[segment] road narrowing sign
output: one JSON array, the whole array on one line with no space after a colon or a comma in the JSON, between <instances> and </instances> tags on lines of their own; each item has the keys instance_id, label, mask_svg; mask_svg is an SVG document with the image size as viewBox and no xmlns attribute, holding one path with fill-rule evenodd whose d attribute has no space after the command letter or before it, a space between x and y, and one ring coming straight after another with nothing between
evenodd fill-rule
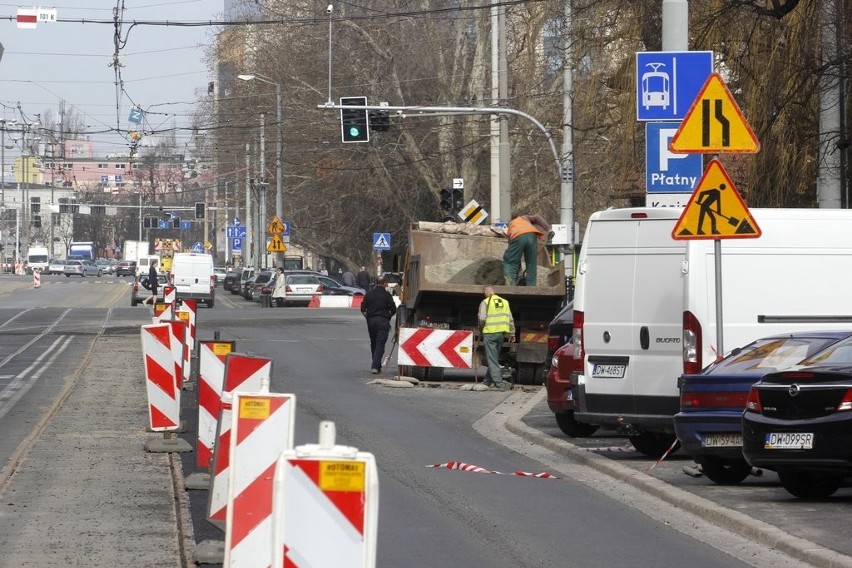
<instances>
[{"instance_id":1,"label":"road narrowing sign","mask_svg":"<svg viewBox=\"0 0 852 568\"><path fill-rule=\"evenodd\" d=\"M718 73L711 73L671 141L669 147L672 152L683 153L755 153L759 151L760 144L724 81Z\"/></svg>"},{"instance_id":2,"label":"road narrowing sign","mask_svg":"<svg viewBox=\"0 0 852 568\"><path fill-rule=\"evenodd\" d=\"M674 240L724 239L735 238L757 238L762 234L760 229L733 183L718 160L711 160L671 233Z\"/></svg>"}]
</instances>

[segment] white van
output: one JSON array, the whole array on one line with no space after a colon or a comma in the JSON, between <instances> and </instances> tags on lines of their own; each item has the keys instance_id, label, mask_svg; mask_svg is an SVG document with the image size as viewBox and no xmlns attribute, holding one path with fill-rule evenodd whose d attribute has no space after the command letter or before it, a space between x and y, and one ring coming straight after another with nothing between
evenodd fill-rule
<instances>
[{"instance_id":1,"label":"white van","mask_svg":"<svg viewBox=\"0 0 852 568\"><path fill-rule=\"evenodd\" d=\"M156 255L140 255L137 260L136 269L136 276L142 275L147 276L149 273L151 263L155 261L157 262L157 268L158 272L163 272L161 263L160 262L160 257Z\"/></svg>"},{"instance_id":2,"label":"white van","mask_svg":"<svg viewBox=\"0 0 852 568\"><path fill-rule=\"evenodd\" d=\"M602 211L591 215L579 257L574 301L575 391L578 407L575 417L580 422L617 427L629 435L637 450L650 455L661 454L674 441L672 416L679 411L678 376L699 371L717 358L715 263L713 240L676 241L671 235L682 208L638 208ZM721 240L723 351L727 352L763 336L790 331L833 329L852 329L852 297L847 292L852 273L852 210L820 209L751 209L751 213L763 233L759 238Z\"/></svg>"},{"instance_id":3,"label":"white van","mask_svg":"<svg viewBox=\"0 0 852 568\"><path fill-rule=\"evenodd\" d=\"M209 307L213 308L215 297L215 285L216 281L212 256L208 254L188 253L175 253L172 262L171 272L169 274L169 281L175 288L177 300L192 299L204 303Z\"/></svg>"}]
</instances>

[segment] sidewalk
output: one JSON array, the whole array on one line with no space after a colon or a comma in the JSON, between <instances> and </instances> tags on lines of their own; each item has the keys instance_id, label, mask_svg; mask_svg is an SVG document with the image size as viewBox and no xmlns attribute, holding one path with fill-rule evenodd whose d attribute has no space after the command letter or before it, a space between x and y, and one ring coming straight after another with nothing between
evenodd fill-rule
<instances>
[{"instance_id":1,"label":"sidewalk","mask_svg":"<svg viewBox=\"0 0 852 568\"><path fill-rule=\"evenodd\" d=\"M145 441L162 435L147 432L146 396L139 333L101 336L96 339L87 360L81 361L79 376L70 378L60 398L67 397L60 407L49 410L55 413L20 460L0 498L0 568L85 566L89 568L125 566L168 567L182 566L182 555L171 459L168 454L149 454L142 449Z\"/></svg>"}]
</instances>

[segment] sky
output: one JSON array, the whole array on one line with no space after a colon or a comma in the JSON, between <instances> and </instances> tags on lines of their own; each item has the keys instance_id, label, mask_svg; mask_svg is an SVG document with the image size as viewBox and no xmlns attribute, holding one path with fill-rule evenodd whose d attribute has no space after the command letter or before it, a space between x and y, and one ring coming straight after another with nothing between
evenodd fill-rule
<instances>
[{"instance_id":1,"label":"sky","mask_svg":"<svg viewBox=\"0 0 852 568\"><path fill-rule=\"evenodd\" d=\"M206 96L208 83L214 79L205 61L205 53L214 40L215 26L192 27L131 25L134 21L183 22L221 21L224 0L58 0L59 4L40 6L56 10L57 22L38 22L36 29L19 29L16 20L18 5L0 1L0 41L4 49L0 65L0 119L35 122L38 114L43 116L49 111L58 121L60 102L82 119L98 154L128 152L127 132L140 127L128 121L131 109L138 106L145 112L145 131L191 125L191 116L199 97ZM125 7L121 37L126 43L118 52L124 91L117 97L115 68L112 64L115 52L115 27L112 23L114 7ZM20 148L10 150L7 138L6 163L12 163ZM190 140L189 132L177 132L177 141L181 147ZM109 20L108 24L92 23L93 20Z\"/></svg>"}]
</instances>

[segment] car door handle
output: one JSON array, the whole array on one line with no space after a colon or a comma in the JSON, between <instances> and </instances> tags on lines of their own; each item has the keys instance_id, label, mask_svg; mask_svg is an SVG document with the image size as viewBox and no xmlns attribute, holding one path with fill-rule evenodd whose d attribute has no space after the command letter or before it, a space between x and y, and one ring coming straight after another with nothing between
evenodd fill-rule
<instances>
[{"instance_id":1,"label":"car door handle","mask_svg":"<svg viewBox=\"0 0 852 568\"><path fill-rule=\"evenodd\" d=\"M649 330L647 326L642 326L640 329L640 347L644 350L648 350L650 345L650 334Z\"/></svg>"}]
</instances>

